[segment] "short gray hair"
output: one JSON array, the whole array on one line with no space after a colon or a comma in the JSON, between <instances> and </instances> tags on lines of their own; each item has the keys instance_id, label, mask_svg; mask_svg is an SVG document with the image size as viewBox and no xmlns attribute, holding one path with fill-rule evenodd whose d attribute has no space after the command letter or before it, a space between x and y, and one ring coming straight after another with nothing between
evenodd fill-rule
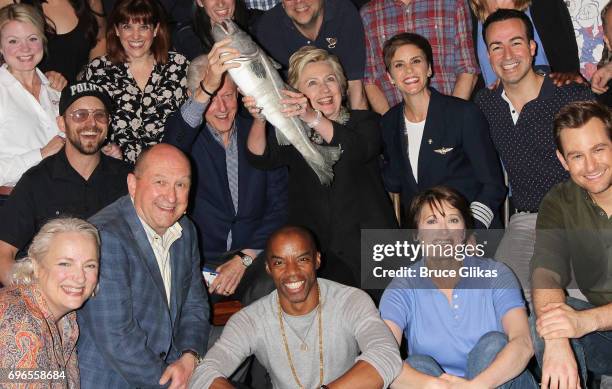
<instances>
[{"instance_id":1,"label":"short gray hair","mask_svg":"<svg viewBox=\"0 0 612 389\"><path fill-rule=\"evenodd\" d=\"M193 94L199 87L202 76L204 72L208 65L208 60L207 55L200 55L192 60L189 65L187 71L187 87L189 91Z\"/></svg>"},{"instance_id":2,"label":"short gray hair","mask_svg":"<svg viewBox=\"0 0 612 389\"><path fill-rule=\"evenodd\" d=\"M64 233L82 233L95 239L97 251L99 250L100 240L97 229L91 224L81 219L75 218L64 217L53 219L46 223L34 237L28 250L27 257L19 261L13 266L12 275L12 280L14 284L30 284L35 281L34 272L34 262L40 263L46 255L53 239L57 234Z\"/></svg>"}]
</instances>

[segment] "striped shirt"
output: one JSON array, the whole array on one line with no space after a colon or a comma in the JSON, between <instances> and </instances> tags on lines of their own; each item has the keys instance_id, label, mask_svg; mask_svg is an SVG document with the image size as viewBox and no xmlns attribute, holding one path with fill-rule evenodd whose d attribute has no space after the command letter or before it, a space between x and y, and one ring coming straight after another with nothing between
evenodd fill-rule
<instances>
[{"instance_id":1,"label":"striped shirt","mask_svg":"<svg viewBox=\"0 0 612 389\"><path fill-rule=\"evenodd\" d=\"M249 9L255 9L259 10L266 11L272 8L281 1L279 0L245 0L246 7Z\"/></svg>"},{"instance_id":2,"label":"striped shirt","mask_svg":"<svg viewBox=\"0 0 612 389\"><path fill-rule=\"evenodd\" d=\"M161 275L166 293L166 297L168 301L168 305L170 305L171 281L170 248L172 244L182 236L182 228L178 222L176 222L166 230L162 237L158 234L143 220L139 217L153 251L160 270Z\"/></svg>"},{"instance_id":3,"label":"striped shirt","mask_svg":"<svg viewBox=\"0 0 612 389\"><path fill-rule=\"evenodd\" d=\"M390 82L386 74L382 50L384 42L399 33L406 32L414 32L427 38L433 49L433 76L430 84L443 94L452 94L457 77L461 73L478 74L479 71L474 52L469 9L466 0L412 0L407 6L401 0L373 0L362 7L360 12L365 32L366 55L365 84L377 84L385 95L391 107L402 101L400 93Z\"/></svg>"}]
</instances>

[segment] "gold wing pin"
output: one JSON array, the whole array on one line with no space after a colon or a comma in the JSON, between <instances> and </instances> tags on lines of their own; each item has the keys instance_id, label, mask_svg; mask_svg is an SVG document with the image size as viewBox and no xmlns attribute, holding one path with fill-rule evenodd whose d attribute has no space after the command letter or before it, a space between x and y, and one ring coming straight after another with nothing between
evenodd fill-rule
<instances>
[{"instance_id":1,"label":"gold wing pin","mask_svg":"<svg viewBox=\"0 0 612 389\"><path fill-rule=\"evenodd\" d=\"M454 148L450 147L452 148L441 147L443 148L433 150L433 151L442 155L444 155L453 150Z\"/></svg>"}]
</instances>

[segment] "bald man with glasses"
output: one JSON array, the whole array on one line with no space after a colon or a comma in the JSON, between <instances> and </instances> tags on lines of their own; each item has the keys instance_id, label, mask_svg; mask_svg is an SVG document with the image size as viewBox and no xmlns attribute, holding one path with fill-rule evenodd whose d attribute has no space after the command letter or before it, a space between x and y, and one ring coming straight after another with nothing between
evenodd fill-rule
<instances>
[{"instance_id":1,"label":"bald man with glasses","mask_svg":"<svg viewBox=\"0 0 612 389\"><path fill-rule=\"evenodd\" d=\"M50 219L61 216L71 216L86 219L127 193L126 175L132 170L131 165L121 160L121 150L115 145L104 146L108 132L109 116L112 106L110 99L99 86L85 82L68 85L62 92L59 104L58 128L64 133L66 140L64 148L27 171L20 179L8 199L0 209L0 284L7 285L11 283L10 275L12 267L19 252L26 249L32 238L43 224Z\"/></svg>"}]
</instances>

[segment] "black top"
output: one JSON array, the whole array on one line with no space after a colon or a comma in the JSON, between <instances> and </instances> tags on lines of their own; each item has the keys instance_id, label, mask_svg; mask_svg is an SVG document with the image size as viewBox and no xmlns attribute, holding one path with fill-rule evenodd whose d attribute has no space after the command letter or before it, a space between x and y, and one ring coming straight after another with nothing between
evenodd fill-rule
<instances>
[{"instance_id":1,"label":"black top","mask_svg":"<svg viewBox=\"0 0 612 389\"><path fill-rule=\"evenodd\" d=\"M279 167L285 165L289 167L289 211L288 222L306 227L313 231L318 239L322 253L328 258L332 257L343 262L354 275L356 281L360 281L360 245L361 229L370 228L394 228L396 224L390 200L383 186L379 163L382 146L381 133L378 114L368 111L351 111L350 120L344 125L334 123L334 136L329 144L333 146L341 145L343 152L341 158L333 167L334 179L330 187L322 185L314 172L295 148L291 146L279 146L273 133L268 140L268 145L263 155L259 157L247 151L248 159L255 167L266 169ZM348 281L345 274L328 274L334 280Z\"/></svg>"},{"instance_id":2,"label":"black top","mask_svg":"<svg viewBox=\"0 0 612 389\"><path fill-rule=\"evenodd\" d=\"M323 21L316 39L311 41L299 32L285 11L281 2L262 15L254 29L260 45L270 54L272 58L280 63L286 72L290 56L302 46L309 45L324 49L337 56L343 68L348 80L360 80L364 77L365 63L365 35L360 15L354 5L348 0L325 0L324 5L324 12Z\"/></svg>"},{"instance_id":3,"label":"black top","mask_svg":"<svg viewBox=\"0 0 612 389\"><path fill-rule=\"evenodd\" d=\"M65 34L47 34L48 41L46 54L43 59L39 67L44 72L52 70L61 73L68 81L71 84L75 82L78 74L89 61L89 53L93 47L86 38L86 28L82 20L79 19L77 26L71 31Z\"/></svg>"},{"instance_id":4,"label":"black top","mask_svg":"<svg viewBox=\"0 0 612 389\"><path fill-rule=\"evenodd\" d=\"M86 219L127 193L127 175L131 170L131 164L101 154L101 160L87 181L69 164L63 149L56 154L47 158L27 171L18 182L8 200L0 209L0 220L5 220L0 225L0 239L20 249L26 246L46 221L58 216L72 216Z\"/></svg>"},{"instance_id":5,"label":"black top","mask_svg":"<svg viewBox=\"0 0 612 389\"><path fill-rule=\"evenodd\" d=\"M612 81L609 81L607 85L608 86L608 90L604 93L603 94L597 95L597 100L601 103L609 107L612 107Z\"/></svg>"},{"instance_id":6,"label":"black top","mask_svg":"<svg viewBox=\"0 0 612 389\"><path fill-rule=\"evenodd\" d=\"M512 118L508 102L502 97L503 85L494 90L482 89L476 97L476 102L488 120L492 139L508 175L515 207L522 211L537 212L541 201L546 194L554 185L567 179L568 175L557 159L552 127L555 114L564 106L573 101L592 100L593 96L589 88L583 85L574 83L557 88L549 77L545 76L540 92L537 98L525 104L515 125Z\"/></svg>"}]
</instances>

